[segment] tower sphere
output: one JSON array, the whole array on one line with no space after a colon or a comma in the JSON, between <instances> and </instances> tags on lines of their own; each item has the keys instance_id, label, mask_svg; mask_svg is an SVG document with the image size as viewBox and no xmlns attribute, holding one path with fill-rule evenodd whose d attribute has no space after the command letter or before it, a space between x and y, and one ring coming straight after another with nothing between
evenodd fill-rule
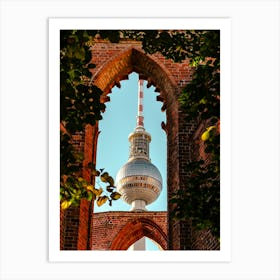
<instances>
[{"instance_id":1,"label":"tower sphere","mask_svg":"<svg viewBox=\"0 0 280 280\"><path fill-rule=\"evenodd\" d=\"M139 200L144 201L146 205L150 204L155 201L158 197L162 189L162 178L160 173L156 166L150 162L144 159L139 158L128 162L123 166L122 166L117 175L116 180L117 190L122 194L122 198L125 202L132 205L134 201Z\"/></svg>"}]
</instances>

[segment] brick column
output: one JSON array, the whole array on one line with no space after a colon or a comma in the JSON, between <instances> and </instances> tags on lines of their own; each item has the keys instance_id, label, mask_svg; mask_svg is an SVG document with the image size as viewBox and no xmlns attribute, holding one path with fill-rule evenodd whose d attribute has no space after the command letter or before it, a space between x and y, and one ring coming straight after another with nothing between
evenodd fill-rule
<instances>
[{"instance_id":1,"label":"brick column","mask_svg":"<svg viewBox=\"0 0 280 280\"><path fill-rule=\"evenodd\" d=\"M80 205L76 207L71 207L65 211L61 210L60 219L60 246L61 250L88 250L90 246L90 229L91 219L93 211L93 203L91 203L85 199L82 199ZM92 126L88 125L85 129L85 133L78 140L77 136L74 145L79 151L83 149L84 159L82 167L82 176L88 181L94 184L94 177L92 176L90 171L87 167L88 163L92 163L95 164L96 156L96 145L99 132L98 129L98 125Z\"/></svg>"}]
</instances>

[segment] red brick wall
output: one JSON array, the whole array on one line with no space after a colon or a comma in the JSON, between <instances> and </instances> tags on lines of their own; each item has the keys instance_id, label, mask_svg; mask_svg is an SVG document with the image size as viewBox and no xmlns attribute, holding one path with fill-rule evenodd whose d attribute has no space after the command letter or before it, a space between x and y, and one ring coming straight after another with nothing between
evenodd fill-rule
<instances>
[{"instance_id":1,"label":"red brick wall","mask_svg":"<svg viewBox=\"0 0 280 280\"><path fill-rule=\"evenodd\" d=\"M92 69L92 73L94 77L95 84L101 88L106 94L110 92L113 86L118 85L121 80L127 78L127 75L134 71L140 74L143 79L146 78L150 85L154 85L158 92L163 92L167 93L173 86L183 88L192 77L192 72L187 61L180 63L174 63L172 60L164 58L161 54L157 53L152 55L145 55L141 48L141 43L133 41L122 41L119 43L109 43L108 41L98 40L94 42L92 49L92 63L96 64L96 68Z\"/></svg>"},{"instance_id":2,"label":"red brick wall","mask_svg":"<svg viewBox=\"0 0 280 280\"><path fill-rule=\"evenodd\" d=\"M65 235L65 226L66 228L65 221L65 210L64 212L61 208L60 211L60 250L63 250L64 249Z\"/></svg>"},{"instance_id":3,"label":"red brick wall","mask_svg":"<svg viewBox=\"0 0 280 280\"><path fill-rule=\"evenodd\" d=\"M91 218L93 211L93 203L89 203L87 200L83 199L79 207L72 207L66 210L65 211L61 210L60 219L60 250L85 250L89 249L90 245L90 232ZM98 129L98 125L94 126L87 125L84 132L73 134L74 148L79 152L83 152L84 158L83 163L81 167L81 173L83 177L89 182L94 183L95 178L91 174L90 169L87 168L88 163L95 163L96 159L96 149L97 141L99 133Z\"/></svg>"},{"instance_id":4,"label":"red brick wall","mask_svg":"<svg viewBox=\"0 0 280 280\"><path fill-rule=\"evenodd\" d=\"M61 210L60 231L61 236L60 237L60 249L63 250L76 250L78 249L77 245L78 241L79 221L79 207L72 207L66 210Z\"/></svg>"},{"instance_id":5,"label":"red brick wall","mask_svg":"<svg viewBox=\"0 0 280 280\"><path fill-rule=\"evenodd\" d=\"M76 151L80 153L83 153L84 149L85 139L84 140L85 135L83 130L82 132L78 132L73 135L72 136L72 143Z\"/></svg>"},{"instance_id":6,"label":"red brick wall","mask_svg":"<svg viewBox=\"0 0 280 280\"><path fill-rule=\"evenodd\" d=\"M92 245L91 250L126 250L134 243L141 238L145 236L157 242L163 249L167 250L167 212L125 212L111 211L113 212L96 213L93 215L92 222L92 239L91 243Z\"/></svg>"},{"instance_id":7,"label":"red brick wall","mask_svg":"<svg viewBox=\"0 0 280 280\"><path fill-rule=\"evenodd\" d=\"M81 202L80 206L76 207L71 207L66 210L61 210L60 219L60 250L87 250L89 246L89 239L90 219L91 205L87 200L83 199Z\"/></svg>"},{"instance_id":8,"label":"red brick wall","mask_svg":"<svg viewBox=\"0 0 280 280\"><path fill-rule=\"evenodd\" d=\"M220 250L220 244L216 238L212 235L210 230L202 230L200 231L194 231L192 235L192 250Z\"/></svg>"}]
</instances>

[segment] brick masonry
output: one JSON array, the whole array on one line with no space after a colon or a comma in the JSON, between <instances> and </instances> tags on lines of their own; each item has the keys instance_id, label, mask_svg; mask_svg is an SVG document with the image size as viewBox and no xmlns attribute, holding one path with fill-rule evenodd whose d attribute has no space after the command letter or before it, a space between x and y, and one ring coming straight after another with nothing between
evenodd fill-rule
<instances>
[{"instance_id":1,"label":"brick masonry","mask_svg":"<svg viewBox=\"0 0 280 280\"><path fill-rule=\"evenodd\" d=\"M163 103L162 110L166 112L167 123L161 125L167 134L167 173L168 201L173 191L184 188L186 184L186 172L184 167L186 162L200 155L202 150L197 131L202 128L194 123L187 123L184 118L184 114L180 109L178 101L178 97L183 88L191 81L193 70L189 65L187 60L180 63L176 63L169 59L164 58L161 54L157 53L150 55L144 53L139 42L131 41L121 41L118 43L111 43L107 41L98 39L92 44L92 63L96 64L96 68L91 69L93 76L93 83L99 87L104 93L101 101L106 102L110 101L110 95L111 91L114 86L120 87L120 80L128 79L128 75L133 72L138 73L140 78L148 81L148 86L153 85L158 93L157 100ZM62 249L68 249L73 247L69 242L68 231L69 215L77 215L78 220L81 221L78 225L78 236L72 238L73 242L80 245L75 248L84 249L95 249L98 247L94 240L101 240L102 231L98 232L95 228L97 224L97 217L103 221L109 218L108 213L95 213L92 205L81 205L79 210L65 213L61 215L61 239ZM168 240L166 248L170 250L188 250L194 248L200 248L215 249L217 245L208 244L205 239L201 239L201 235L195 234L189 222L179 222L171 220L167 212L167 232ZM79 135L80 141L77 136L76 144L79 148L83 147L84 156L83 175L86 179L93 181L85 166L90 162L95 163L98 135L98 124L94 127L88 126L83 134ZM168 202L168 209L172 210L172 205ZM152 215L156 212L150 212L146 215ZM114 223L117 223L115 218Z\"/></svg>"},{"instance_id":2,"label":"brick masonry","mask_svg":"<svg viewBox=\"0 0 280 280\"><path fill-rule=\"evenodd\" d=\"M97 213L93 215L91 237L92 237L91 248L93 250L126 250L139 239L145 236L157 242L163 250L167 250L167 212L135 212L113 211L109 212Z\"/></svg>"}]
</instances>

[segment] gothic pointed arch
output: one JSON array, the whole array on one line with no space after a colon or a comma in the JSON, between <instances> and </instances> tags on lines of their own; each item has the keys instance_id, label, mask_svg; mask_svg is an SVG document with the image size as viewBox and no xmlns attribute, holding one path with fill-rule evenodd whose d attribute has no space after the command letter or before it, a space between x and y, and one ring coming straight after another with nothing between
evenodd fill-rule
<instances>
[{"instance_id":1,"label":"gothic pointed arch","mask_svg":"<svg viewBox=\"0 0 280 280\"><path fill-rule=\"evenodd\" d=\"M147 237L153 240L160 245L163 250L167 250L167 236L164 232L160 226L150 219L143 217L132 221L128 222L120 231L112 242L110 250L127 250L130 246L143 237Z\"/></svg>"},{"instance_id":2,"label":"gothic pointed arch","mask_svg":"<svg viewBox=\"0 0 280 280\"><path fill-rule=\"evenodd\" d=\"M104 103L110 101L109 95L114 86L121 87L120 81L128 79L130 73L135 72L139 74L139 78L148 81L147 86L155 86L155 92L158 92L157 101L163 102L162 111L166 111L166 123L162 123L162 127L167 135L167 189L168 197L171 195L172 191L179 188L180 177L179 146L179 138L178 133L179 129L179 106L178 97L182 89L190 78L191 73L188 62L180 63L175 63L165 58L160 54L153 54L151 55L144 53L139 42L122 42L114 44L104 41L94 43L92 47L92 59L91 63L95 64L96 68L92 69L92 82L103 91L102 100ZM162 248L168 248L160 243L152 237ZM168 235L175 235L172 230ZM85 143L86 146L90 146L90 143ZM172 222L168 218L168 223ZM188 149L184 150L188 153ZM131 242L129 246L135 242Z\"/></svg>"},{"instance_id":3,"label":"gothic pointed arch","mask_svg":"<svg viewBox=\"0 0 280 280\"><path fill-rule=\"evenodd\" d=\"M111 92L111 89L115 86L120 86L120 80L128 79L128 75L134 71L134 72L138 73L141 79L146 79L148 82L148 86L154 85L157 92L161 92L163 99L168 99L175 93L176 83L164 65L159 61L157 61L149 55L144 53L143 51L136 47L130 47L116 54L111 57L101 66L96 69L93 73L93 78L94 84L98 86L104 93L106 95Z\"/></svg>"}]
</instances>

